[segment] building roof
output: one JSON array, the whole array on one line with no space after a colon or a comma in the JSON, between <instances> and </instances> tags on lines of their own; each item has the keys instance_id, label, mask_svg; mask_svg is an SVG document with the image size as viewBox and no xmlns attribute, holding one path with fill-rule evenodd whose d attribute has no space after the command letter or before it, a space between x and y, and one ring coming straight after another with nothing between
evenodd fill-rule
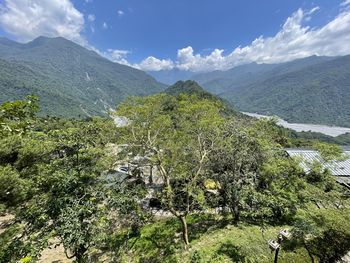
<instances>
[{"instance_id":1,"label":"building roof","mask_svg":"<svg viewBox=\"0 0 350 263\"><path fill-rule=\"evenodd\" d=\"M308 172L310 169L310 164L314 161L318 161L322 162L319 154L317 151L308 149L285 149L288 154L288 155L294 158L300 158L301 160L301 165L305 172ZM350 177L350 154L350 150L344 150L344 154L348 156L349 158L346 159L342 161L335 161L331 163L323 164L325 168L329 169L331 173L335 176Z\"/></svg>"}]
</instances>

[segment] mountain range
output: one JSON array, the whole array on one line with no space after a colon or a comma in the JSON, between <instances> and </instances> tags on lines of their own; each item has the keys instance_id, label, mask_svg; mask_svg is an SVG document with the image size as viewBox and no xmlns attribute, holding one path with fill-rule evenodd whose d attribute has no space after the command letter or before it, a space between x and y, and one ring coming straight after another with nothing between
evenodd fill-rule
<instances>
[{"instance_id":1,"label":"mountain range","mask_svg":"<svg viewBox=\"0 0 350 263\"><path fill-rule=\"evenodd\" d=\"M263 64L251 63L235 67L226 71L214 71L197 74L188 72L189 78L196 81L208 91L226 100L242 111L270 115L276 115L290 122L334 125L350 127L350 78L350 56L332 57L311 56L289 62L276 64ZM166 72L158 72L162 77ZM167 71L167 76L171 75L171 71ZM179 76L179 71L174 76Z\"/></svg>"},{"instance_id":2,"label":"mountain range","mask_svg":"<svg viewBox=\"0 0 350 263\"><path fill-rule=\"evenodd\" d=\"M21 99L27 95L35 95L40 98L41 114L71 117L81 117L93 115L106 115L108 110L124 99L129 96L144 96L159 92L165 89L166 85L160 83L144 72L127 66L112 62L96 53L61 37L55 38L39 37L28 43L23 44L4 38L0 38L0 103L9 100Z\"/></svg>"},{"instance_id":3,"label":"mountain range","mask_svg":"<svg viewBox=\"0 0 350 263\"><path fill-rule=\"evenodd\" d=\"M0 37L0 103L10 100L22 99L27 95L37 95L41 101L41 114L71 117L85 117L93 115L107 115L108 110L114 107L128 96L145 96L164 91L168 86L160 82L169 83L179 79L191 79L198 82L206 91L218 96L226 103L230 104L241 111L251 112L269 115L276 115L290 122L311 123L343 126L350 127L350 55L339 57L324 57L314 56L278 64L262 64L252 63L235 67L225 71L215 71L197 74L192 72L175 69L172 70L146 73L140 70L113 62L92 51L61 37L55 38L40 37L28 43L24 44ZM183 85L199 90L192 82L174 85L170 90L174 91Z\"/></svg>"},{"instance_id":4,"label":"mountain range","mask_svg":"<svg viewBox=\"0 0 350 263\"><path fill-rule=\"evenodd\" d=\"M214 72L194 76L193 78L209 91L220 96L236 106L241 111L251 112L269 115L276 115L290 122L334 125L350 127L350 56L336 57L318 57L314 56L286 63L278 64L249 64L234 68L228 71Z\"/></svg>"},{"instance_id":5,"label":"mountain range","mask_svg":"<svg viewBox=\"0 0 350 263\"><path fill-rule=\"evenodd\" d=\"M311 56L306 58L300 59L285 63L275 64L262 64L252 63L241 65L225 71L216 71L192 75L194 76L191 77L212 92L217 94L229 92L243 85L251 84L261 80L296 71L312 65L332 60L334 58L328 57Z\"/></svg>"}]
</instances>

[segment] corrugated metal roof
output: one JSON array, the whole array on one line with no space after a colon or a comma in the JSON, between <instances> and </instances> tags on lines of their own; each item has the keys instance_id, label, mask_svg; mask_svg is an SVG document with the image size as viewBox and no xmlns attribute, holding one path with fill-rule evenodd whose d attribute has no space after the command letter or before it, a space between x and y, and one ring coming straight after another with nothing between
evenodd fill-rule
<instances>
[{"instance_id":1,"label":"corrugated metal roof","mask_svg":"<svg viewBox=\"0 0 350 263\"><path fill-rule=\"evenodd\" d=\"M337 182L342 185L345 186L350 189L350 178L349 176L345 177L341 176L337 176L336 179Z\"/></svg>"},{"instance_id":2,"label":"corrugated metal roof","mask_svg":"<svg viewBox=\"0 0 350 263\"><path fill-rule=\"evenodd\" d=\"M314 161L321 161L320 155L317 151L304 149L286 149L286 151L289 155L290 156L294 158L300 158L301 160L301 165L305 172L308 172L310 169L310 164ZM324 168L328 168L334 176L343 176L347 177L348 175L350 178L350 151L347 150L343 153L349 157L345 160L341 161L335 161L329 164L324 164Z\"/></svg>"}]
</instances>

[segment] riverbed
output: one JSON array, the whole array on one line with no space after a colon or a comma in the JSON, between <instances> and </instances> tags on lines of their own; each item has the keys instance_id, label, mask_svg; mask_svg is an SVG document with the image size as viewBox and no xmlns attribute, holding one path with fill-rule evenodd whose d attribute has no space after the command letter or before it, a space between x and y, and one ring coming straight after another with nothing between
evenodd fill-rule
<instances>
[{"instance_id":1,"label":"riverbed","mask_svg":"<svg viewBox=\"0 0 350 263\"><path fill-rule=\"evenodd\" d=\"M350 133L350 128L333 126L321 125L316 124L294 123L290 123L276 116L278 120L277 124L290 129L294 130L298 132L304 131L308 131L321 133L334 137L341 135L341 134ZM257 118L271 118L272 116L263 115L259 114L246 112L241 112L249 116Z\"/></svg>"}]
</instances>

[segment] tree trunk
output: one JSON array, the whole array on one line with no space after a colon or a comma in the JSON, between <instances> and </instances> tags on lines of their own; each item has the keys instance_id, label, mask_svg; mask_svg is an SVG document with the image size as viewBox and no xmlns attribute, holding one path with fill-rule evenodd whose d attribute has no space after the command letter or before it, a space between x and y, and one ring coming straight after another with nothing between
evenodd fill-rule
<instances>
[{"instance_id":1,"label":"tree trunk","mask_svg":"<svg viewBox=\"0 0 350 263\"><path fill-rule=\"evenodd\" d=\"M153 166L150 166L149 180L149 184L153 184Z\"/></svg>"},{"instance_id":2,"label":"tree trunk","mask_svg":"<svg viewBox=\"0 0 350 263\"><path fill-rule=\"evenodd\" d=\"M306 242L304 241L303 243L305 248L307 251L312 263L316 262L315 261L311 252Z\"/></svg>"},{"instance_id":3,"label":"tree trunk","mask_svg":"<svg viewBox=\"0 0 350 263\"><path fill-rule=\"evenodd\" d=\"M233 221L235 225L236 224L237 225L240 219L240 211L238 205L239 204L234 204L232 208L233 217Z\"/></svg>"},{"instance_id":4,"label":"tree trunk","mask_svg":"<svg viewBox=\"0 0 350 263\"><path fill-rule=\"evenodd\" d=\"M189 246L188 229L187 221L186 220L186 216L180 216L179 219L181 220L182 226L182 233L183 239L185 250L188 250Z\"/></svg>"},{"instance_id":5,"label":"tree trunk","mask_svg":"<svg viewBox=\"0 0 350 263\"><path fill-rule=\"evenodd\" d=\"M82 263L86 262L85 257L85 253L87 250L85 247L81 246L76 252L75 254L76 260L78 263Z\"/></svg>"}]
</instances>

